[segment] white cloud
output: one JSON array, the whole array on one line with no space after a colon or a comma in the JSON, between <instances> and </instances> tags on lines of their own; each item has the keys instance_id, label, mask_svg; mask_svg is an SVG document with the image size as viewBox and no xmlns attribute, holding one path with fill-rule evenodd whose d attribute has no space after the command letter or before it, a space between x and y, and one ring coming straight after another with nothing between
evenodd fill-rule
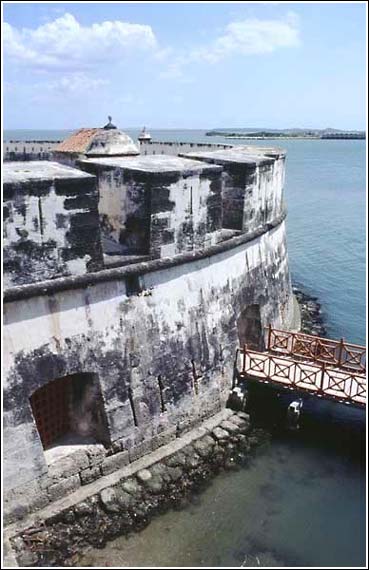
<instances>
[{"instance_id":1,"label":"white cloud","mask_svg":"<svg viewBox=\"0 0 369 570\"><path fill-rule=\"evenodd\" d=\"M90 77L86 74L81 72L77 72L68 75L60 77L52 81L48 81L46 84L42 84L42 88L47 90L64 94L77 94L82 93L86 94L92 90L96 90L102 87L109 85L110 81L105 79Z\"/></svg>"},{"instance_id":2,"label":"white cloud","mask_svg":"<svg viewBox=\"0 0 369 570\"><path fill-rule=\"evenodd\" d=\"M174 57L173 59L159 75L160 77L170 79L183 79L183 67L187 62L186 58L178 57Z\"/></svg>"},{"instance_id":3,"label":"white cloud","mask_svg":"<svg viewBox=\"0 0 369 570\"><path fill-rule=\"evenodd\" d=\"M271 20L249 19L228 24L223 34L219 37L210 45L197 51L193 52L192 56L214 63L231 55L241 55L246 56L256 54L261 54L273 52L277 49L287 47L294 47L299 45L299 32L296 21L289 15L285 21L281 20Z\"/></svg>"},{"instance_id":4,"label":"white cloud","mask_svg":"<svg viewBox=\"0 0 369 570\"><path fill-rule=\"evenodd\" d=\"M215 64L233 57L244 57L257 54L267 54L281 48L293 47L299 45L299 27L296 15L289 13L282 19L267 20L251 18L230 22L212 41L185 49L160 46L151 26L120 21L105 21L86 26L81 25L73 15L65 12L63 15L40 25L36 28L16 28L7 23L3 24L3 37L4 53L12 63L45 73L45 79L55 78L55 74L60 74L59 79L51 82L50 90L65 89L69 93L103 87L104 80L92 76L107 76L109 66L132 59L137 53L145 53L157 67L157 76L178 83L193 82L188 73L197 63Z\"/></svg>"},{"instance_id":5,"label":"white cloud","mask_svg":"<svg viewBox=\"0 0 369 570\"><path fill-rule=\"evenodd\" d=\"M46 77L41 76L39 81L24 85L16 84L14 93L18 95L21 93L26 94L28 99L34 103L44 104L45 103L61 104L66 101L74 101L79 104L80 101L90 99L89 95L93 92L93 99L100 98L105 98L109 93L110 80L90 76L83 72L73 72L66 75L50 75Z\"/></svg>"},{"instance_id":6,"label":"white cloud","mask_svg":"<svg viewBox=\"0 0 369 570\"><path fill-rule=\"evenodd\" d=\"M89 69L99 64L116 61L130 54L142 51L154 51L158 49L156 37L151 27L147 25L133 24L121 21L106 21L93 24L88 27L81 25L73 15L67 13L62 16L35 29L25 28L19 30L5 22L3 26L3 37L4 53L15 62L23 63L36 68L55 71L80 71Z\"/></svg>"},{"instance_id":7,"label":"white cloud","mask_svg":"<svg viewBox=\"0 0 369 570\"><path fill-rule=\"evenodd\" d=\"M298 46L300 42L299 34L298 17L291 12L282 20L264 20L253 18L246 19L229 23L217 38L207 44L189 50L173 59L165 71L159 75L164 78L183 79L185 67L191 64L204 62L214 64L233 56L246 56L270 53L278 49Z\"/></svg>"}]
</instances>

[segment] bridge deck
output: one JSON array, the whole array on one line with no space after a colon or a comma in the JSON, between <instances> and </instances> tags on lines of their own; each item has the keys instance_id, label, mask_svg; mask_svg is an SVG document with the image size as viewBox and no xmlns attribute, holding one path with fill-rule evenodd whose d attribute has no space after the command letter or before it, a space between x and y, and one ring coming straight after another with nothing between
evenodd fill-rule
<instances>
[{"instance_id":1,"label":"bridge deck","mask_svg":"<svg viewBox=\"0 0 369 570\"><path fill-rule=\"evenodd\" d=\"M282 356L289 356L295 359L302 359L317 363L321 365L324 363L328 365L364 375L366 374L366 347L350 343L342 339L338 341L298 332L282 331L268 326L267 344L266 349Z\"/></svg>"},{"instance_id":2,"label":"bridge deck","mask_svg":"<svg viewBox=\"0 0 369 570\"><path fill-rule=\"evenodd\" d=\"M240 377L248 377L260 382L274 384L289 389L307 392L322 397L362 407L366 405L366 379L364 368L355 366L351 367L338 366L331 362L306 359L300 354L280 355L273 352L261 352L245 347L239 350L237 366Z\"/></svg>"}]
</instances>

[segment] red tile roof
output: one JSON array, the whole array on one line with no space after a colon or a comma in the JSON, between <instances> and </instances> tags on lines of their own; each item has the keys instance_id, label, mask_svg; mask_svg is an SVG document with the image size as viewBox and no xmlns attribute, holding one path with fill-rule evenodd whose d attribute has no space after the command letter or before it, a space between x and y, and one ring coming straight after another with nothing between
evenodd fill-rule
<instances>
[{"instance_id":1,"label":"red tile roof","mask_svg":"<svg viewBox=\"0 0 369 570\"><path fill-rule=\"evenodd\" d=\"M57 152L82 153L85 153L90 145L93 138L101 129L97 128L82 128L63 141L53 149Z\"/></svg>"}]
</instances>

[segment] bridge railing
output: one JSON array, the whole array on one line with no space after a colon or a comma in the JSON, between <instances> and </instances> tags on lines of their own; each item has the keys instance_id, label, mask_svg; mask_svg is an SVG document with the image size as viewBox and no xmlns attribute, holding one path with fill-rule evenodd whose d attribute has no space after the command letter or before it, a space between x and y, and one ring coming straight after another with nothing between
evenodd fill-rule
<instances>
[{"instance_id":1,"label":"bridge railing","mask_svg":"<svg viewBox=\"0 0 369 570\"><path fill-rule=\"evenodd\" d=\"M246 347L239 350L240 365L238 367L241 376L250 376L264 383L275 383L291 389L305 391L343 402L353 403L360 406L366 406L366 380L365 375L356 372L330 367L324 362L320 363L312 363L270 353L251 350Z\"/></svg>"},{"instance_id":2,"label":"bridge railing","mask_svg":"<svg viewBox=\"0 0 369 570\"><path fill-rule=\"evenodd\" d=\"M324 363L331 366L362 374L366 374L366 347L346 342L344 339L338 341L315 336L303 333L278 330L269 325L265 349L282 355L291 356L309 360L320 364Z\"/></svg>"}]
</instances>

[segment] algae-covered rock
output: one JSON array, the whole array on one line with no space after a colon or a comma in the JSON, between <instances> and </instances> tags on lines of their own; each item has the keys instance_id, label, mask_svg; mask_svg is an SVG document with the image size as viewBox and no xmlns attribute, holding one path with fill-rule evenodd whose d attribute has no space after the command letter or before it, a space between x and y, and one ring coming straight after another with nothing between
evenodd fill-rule
<instances>
[{"instance_id":1,"label":"algae-covered rock","mask_svg":"<svg viewBox=\"0 0 369 570\"><path fill-rule=\"evenodd\" d=\"M231 434L235 434L239 432L239 428L240 429L238 425L229 420L225 420L221 422L220 427L225 430Z\"/></svg>"},{"instance_id":2,"label":"algae-covered rock","mask_svg":"<svg viewBox=\"0 0 369 570\"><path fill-rule=\"evenodd\" d=\"M169 467L167 468L169 477L170 477L171 481L175 482L179 480L183 475L183 471L181 467L177 466L178 467Z\"/></svg>"},{"instance_id":3,"label":"algae-covered rock","mask_svg":"<svg viewBox=\"0 0 369 570\"><path fill-rule=\"evenodd\" d=\"M171 467L175 467L180 466L178 467L183 467L186 465L187 457L185 453L181 452L178 452L166 459L166 465Z\"/></svg>"},{"instance_id":4,"label":"algae-covered rock","mask_svg":"<svg viewBox=\"0 0 369 570\"><path fill-rule=\"evenodd\" d=\"M120 511L120 506L118 501L118 497L115 488L109 488L103 489L100 493L100 497L103 507L106 512L111 512L115 513Z\"/></svg>"},{"instance_id":5,"label":"algae-covered rock","mask_svg":"<svg viewBox=\"0 0 369 570\"><path fill-rule=\"evenodd\" d=\"M150 479L145 482L145 486L151 493L156 494L160 494L162 491L164 486L164 482L162 478L161 477L157 475L153 475Z\"/></svg>"},{"instance_id":6,"label":"algae-covered rock","mask_svg":"<svg viewBox=\"0 0 369 570\"><path fill-rule=\"evenodd\" d=\"M228 439L229 435L228 431L218 426L212 431L213 436L218 440L221 441Z\"/></svg>"},{"instance_id":7,"label":"algae-covered rock","mask_svg":"<svg viewBox=\"0 0 369 570\"><path fill-rule=\"evenodd\" d=\"M170 476L168 472L168 469L166 465L162 463L157 463L152 467L150 468L153 476L157 475L162 478L164 482L170 482L171 480Z\"/></svg>"},{"instance_id":8,"label":"algae-covered rock","mask_svg":"<svg viewBox=\"0 0 369 570\"><path fill-rule=\"evenodd\" d=\"M90 501L84 501L74 506L74 511L77 516L82 516L92 514L94 510L94 506L92 502Z\"/></svg>"},{"instance_id":9,"label":"algae-covered rock","mask_svg":"<svg viewBox=\"0 0 369 570\"><path fill-rule=\"evenodd\" d=\"M123 490L120 489L116 491L117 500L119 505L122 509L128 509L133 503L133 496Z\"/></svg>"},{"instance_id":10,"label":"algae-covered rock","mask_svg":"<svg viewBox=\"0 0 369 570\"><path fill-rule=\"evenodd\" d=\"M123 490L131 495L131 496L136 497L140 496L142 493L142 487L135 478L128 478L122 482L121 486Z\"/></svg>"},{"instance_id":11,"label":"algae-covered rock","mask_svg":"<svg viewBox=\"0 0 369 570\"><path fill-rule=\"evenodd\" d=\"M147 483L152 477L152 476L151 472L147 469L143 469L137 473L137 478L140 482L145 483Z\"/></svg>"},{"instance_id":12,"label":"algae-covered rock","mask_svg":"<svg viewBox=\"0 0 369 570\"><path fill-rule=\"evenodd\" d=\"M210 455L215 445L215 443L212 437L207 435L200 439L194 442L193 446L200 456L204 458Z\"/></svg>"}]
</instances>

